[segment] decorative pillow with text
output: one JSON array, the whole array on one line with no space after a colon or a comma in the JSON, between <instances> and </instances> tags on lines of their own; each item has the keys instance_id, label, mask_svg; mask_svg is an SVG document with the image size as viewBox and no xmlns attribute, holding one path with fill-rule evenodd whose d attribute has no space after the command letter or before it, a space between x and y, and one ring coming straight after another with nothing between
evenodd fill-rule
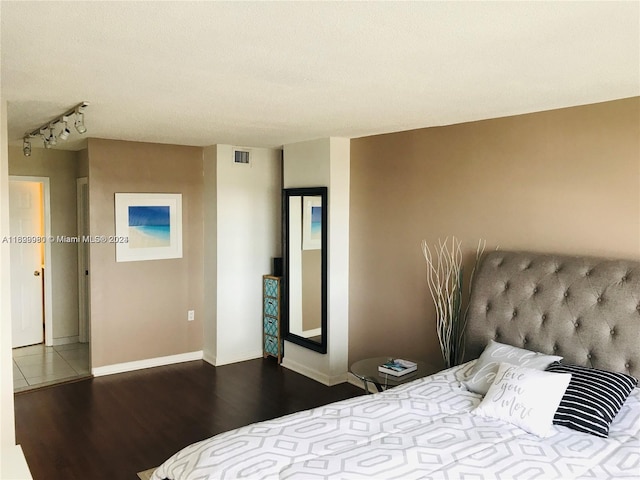
<instances>
[{"instance_id":1,"label":"decorative pillow with text","mask_svg":"<svg viewBox=\"0 0 640 480\"><path fill-rule=\"evenodd\" d=\"M478 406L471 413L478 416L497 419L513 424L532 434L541 437L547 437L553 434L553 417L568 386L571 379L571 374L557 374L513 365L505 363L500 363L495 379L484 398Z\"/></svg>"},{"instance_id":2,"label":"decorative pillow with text","mask_svg":"<svg viewBox=\"0 0 640 480\"><path fill-rule=\"evenodd\" d=\"M538 370L543 370L553 362L561 360L564 357L535 352L490 340L490 341L471 371L468 378L462 382L468 390L482 395L486 394L496 375L498 369L498 365L502 362L518 366L523 366Z\"/></svg>"}]
</instances>

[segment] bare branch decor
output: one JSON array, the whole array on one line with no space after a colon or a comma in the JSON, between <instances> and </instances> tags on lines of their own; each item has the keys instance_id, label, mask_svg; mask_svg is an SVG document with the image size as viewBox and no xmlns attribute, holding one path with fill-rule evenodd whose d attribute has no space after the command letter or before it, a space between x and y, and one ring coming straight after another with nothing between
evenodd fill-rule
<instances>
[{"instance_id":1,"label":"bare branch decor","mask_svg":"<svg viewBox=\"0 0 640 480\"><path fill-rule=\"evenodd\" d=\"M438 337L443 357L447 368L456 365L461 360L463 352L463 335L465 327L465 316L461 315L463 274L461 241L452 236L450 243L448 238L443 241L438 240L438 244L433 246L433 253L425 239L421 242L422 249L427 265L427 282L436 310L436 323ZM480 240L476 252L476 260L472 275L475 271L487 242Z\"/></svg>"}]
</instances>

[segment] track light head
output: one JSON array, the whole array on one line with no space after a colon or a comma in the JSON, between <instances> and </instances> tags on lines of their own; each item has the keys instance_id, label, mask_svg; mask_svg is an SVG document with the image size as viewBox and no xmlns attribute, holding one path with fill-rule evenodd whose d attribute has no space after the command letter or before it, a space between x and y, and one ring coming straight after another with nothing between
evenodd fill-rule
<instances>
[{"instance_id":1,"label":"track light head","mask_svg":"<svg viewBox=\"0 0 640 480\"><path fill-rule=\"evenodd\" d=\"M50 146L50 147L58 145L57 144L57 138L55 133L54 126L53 124L50 124L49 129L49 133L48 142Z\"/></svg>"},{"instance_id":2,"label":"track light head","mask_svg":"<svg viewBox=\"0 0 640 480\"><path fill-rule=\"evenodd\" d=\"M75 128L78 132L78 133L82 134L86 133L87 130L84 124L84 115L82 109L83 108L77 108L75 112L75 125L74 123Z\"/></svg>"},{"instance_id":3,"label":"track light head","mask_svg":"<svg viewBox=\"0 0 640 480\"><path fill-rule=\"evenodd\" d=\"M67 140L70 134L70 131L68 127L68 118L67 116L63 116L61 120L63 124L62 128L58 136L59 139L65 141L63 140Z\"/></svg>"},{"instance_id":4,"label":"track light head","mask_svg":"<svg viewBox=\"0 0 640 480\"><path fill-rule=\"evenodd\" d=\"M31 156L31 142L29 138L25 137L23 140L23 152L24 156L29 157Z\"/></svg>"}]
</instances>

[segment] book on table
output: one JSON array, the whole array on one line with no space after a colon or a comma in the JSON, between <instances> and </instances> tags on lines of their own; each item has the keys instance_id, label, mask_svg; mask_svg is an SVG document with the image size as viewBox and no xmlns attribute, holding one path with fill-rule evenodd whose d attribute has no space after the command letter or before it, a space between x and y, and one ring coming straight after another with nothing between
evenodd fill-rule
<instances>
[{"instance_id":1,"label":"book on table","mask_svg":"<svg viewBox=\"0 0 640 480\"><path fill-rule=\"evenodd\" d=\"M383 364L378 367L379 372L382 373L394 376L402 376L408 374L417 370L417 364L411 361L402 359L392 359L387 362Z\"/></svg>"}]
</instances>

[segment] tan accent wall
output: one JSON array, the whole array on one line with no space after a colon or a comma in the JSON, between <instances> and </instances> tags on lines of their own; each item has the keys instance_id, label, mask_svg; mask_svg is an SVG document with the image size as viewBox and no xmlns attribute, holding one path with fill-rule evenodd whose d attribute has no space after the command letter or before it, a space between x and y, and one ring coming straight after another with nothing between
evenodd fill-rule
<instances>
[{"instance_id":1,"label":"tan accent wall","mask_svg":"<svg viewBox=\"0 0 640 480\"><path fill-rule=\"evenodd\" d=\"M640 259L640 97L525 115L355 139L351 143L350 287L349 362L375 355L398 355L440 362L441 357L436 335L433 305L425 281L425 263L419 246L424 238L431 244L454 235L463 241L467 277L478 239L487 239L487 249L522 250L632 258Z\"/></svg>"},{"instance_id":2,"label":"tan accent wall","mask_svg":"<svg viewBox=\"0 0 640 480\"><path fill-rule=\"evenodd\" d=\"M33 148L31 157L24 157L21 147L9 147L9 175L49 177L50 187L51 223L51 233L53 237L63 236L68 237L75 237L77 233L76 180L78 173L78 153L73 151L49 150L42 148ZM52 301L53 344L77 340L78 333L78 288L77 243L51 242Z\"/></svg>"},{"instance_id":3,"label":"tan accent wall","mask_svg":"<svg viewBox=\"0 0 640 480\"><path fill-rule=\"evenodd\" d=\"M202 350L203 283L203 148L94 139L88 139L90 210L90 235L114 235L114 193L181 193L183 213L183 258L147 261L116 263L114 244L92 244L90 255L92 368ZM187 310L195 310L195 321L187 322Z\"/></svg>"}]
</instances>

